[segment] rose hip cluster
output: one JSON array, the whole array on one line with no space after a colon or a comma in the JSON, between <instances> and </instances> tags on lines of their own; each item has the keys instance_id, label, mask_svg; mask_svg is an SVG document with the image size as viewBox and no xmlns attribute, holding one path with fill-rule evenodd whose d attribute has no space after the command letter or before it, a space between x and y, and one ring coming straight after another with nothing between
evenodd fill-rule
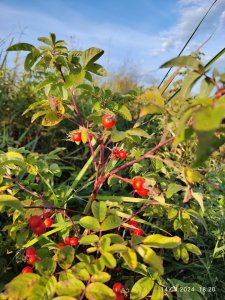
<instances>
[{"instance_id":1,"label":"rose hip cluster","mask_svg":"<svg viewBox=\"0 0 225 300\"><path fill-rule=\"evenodd\" d=\"M29 247L26 249L26 253L27 263L29 264L33 264L37 261L41 259L40 258L36 253L36 249L33 247ZM29 273L33 273L33 268L29 266L27 266L23 268L21 272L22 274Z\"/></svg>"},{"instance_id":2,"label":"rose hip cluster","mask_svg":"<svg viewBox=\"0 0 225 300\"><path fill-rule=\"evenodd\" d=\"M130 225L136 228L130 228L130 230L132 233L132 235L143 236L144 231L140 228L139 229L138 224L135 220L131 220L127 223Z\"/></svg>"},{"instance_id":3,"label":"rose hip cluster","mask_svg":"<svg viewBox=\"0 0 225 300\"><path fill-rule=\"evenodd\" d=\"M79 244L79 241L77 237L71 237L73 238L67 237L65 239L65 243L58 243L59 248L64 248L66 245L75 246Z\"/></svg>"},{"instance_id":4,"label":"rose hip cluster","mask_svg":"<svg viewBox=\"0 0 225 300\"><path fill-rule=\"evenodd\" d=\"M126 159L127 157L127 152L124 150L119 150L118 148L114 148L116 149L113 149L112 153L113 157L122 159Z\"/></svg>"},{"instance_id":5,"label":"rose hip cluster","mask_svg":"<svg viewBox=\"0 0 225 300\"><path fill-rule=\"evenodd\" d=\"M46 229L52 226L53 222L54 221L50 218L49 217L43 220L41 216L36 215L29 217L28 223L29 227L31 227L35 233L35 234L40 235L46 232Z\"/></svg>"},{"instance_id":6,"label":"rose hip cluster","mask_svg":"<svg viewBox=\"0 0 225 300\"><path fill-rule=\"evenodd\" d=\"M118 282L114 283L114 284L112 288L114 292L116 295L116 300L124 300L124 295L122 293L122 289L125 289L125 287L122 283Z\"/></svg>"},{"instance_id":7,"label":"rose hip cluster","mask_svg":"<svg viewBox=\"0 0 225 300\"><path fill-rule=\"evenodd\" d=\"M145 179L141 177L138 177L133 180L132 185L134 189L137 193L139 196L143 197L149 194L149 190L144 187L145 181Z\"/></svg>"}]
</instances>

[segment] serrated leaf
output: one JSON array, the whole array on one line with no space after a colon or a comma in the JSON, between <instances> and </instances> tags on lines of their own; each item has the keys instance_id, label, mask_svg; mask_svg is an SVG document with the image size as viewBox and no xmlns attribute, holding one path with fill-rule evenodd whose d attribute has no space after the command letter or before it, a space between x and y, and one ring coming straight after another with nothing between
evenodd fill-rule
<instances>
[{"instance_id":1,"label":"serrated leaf","mask_svg":"<svg viewBox=\"0 0 225 300\"><path fill-rule=\"evenodd\" d=\"M144 244L153 247L160 248L164 248L171 249L176 247L181 244L181 240L180 237L176 236L172 237L168 237L158 234L153 234L148 236L141 242Z\"/></svg>"},{"instance_id":2,"label":"serrated leaf","mask_svg":"<svg viewBox=\"0 0 225 300\"><path fill-rule=\"evenodd\" d=\"M96 274L94 274L91 278L91 282L100 282L104 283L110 280L111 279L111 275L106 272L100 272Z\"/></svg>"},{"instance_id":3,"label":"serrated leaf","mask_svg":"<svg viewBox=\"0 0 225 300\"><path fill-rule=\"evenodd\" d=\"M144 262L150 265L153 269L154 270L160 274L158 275L163 275L164 273L163 262L162 258L155 253L152 249L147 246L143 245L139 246L144 250L143 257ZM141 253L140 254L141 256Z\"/></svg>"},{"instance_id":4,"label":"serrated leaf","mask_svg":"<svg viewBox=\"0 0 225 300\"><path fill-rule=\"evenodd\" d=\"M205 210L203 200L203 194L198 192L193 192L192 190L191 194L192 192L192 195L194 198L199 204L203 212L203 214Z\"/></svg>"},{"instance_id":5,"label":"serrated leaf","mask_svg":"<svg viewBox=\"0 0 225 300\"><path fill-rule=\"evenodd\" d=\"M181 66L194 69L196 70L204 68L203 67L197 59L189 55L187 56L180 56L172 59L168 61L159 67L162 68L166 68L176 66Z\"/></svg>"},{"instance_id":6,"label":"serrated leaf","mask_svg":"<svg viewBox=\"0 0 225 300\"><path fill-rule=\"evenodd\" d=\"M126 263L130 268L130 269L134 270L137 266L137 257L136 253L133 249L129 248L127 248L127 252L125 252L121 253L121 255Z\"/></svg>"},{"instance_id":7,"label":"serrated leaf","mask_svg":"<svg viewBox=\"0 0 225 300\"><path fill-rule=\"evenodd\" d=\"M28 273L30 274L21 274L15 277L11 280L11 282L6 285L6 295L8 295L8 299L17 299L22 300L27 299L27 297L31 295L34 287L38 282L40 277L39 275L32 273Z\"/></svg>"},{"instance_id":8,"label":"serrated leaf","mask_svg":"<svg viewBox=\"0 0 225 300\"><path fill-rule=\"evenodd\" d=\"M99 239L100 238L96 235L87 235L89 236L84 236L79 240L79 244L84 245L91 245L92 243L96 243Z\"/></svg>"},{"instance_id":9,"label":"serrated leaf","mask_svg":"<svg viewBox=\"0 0 225 300\"><path fill-rule=\"evenodd\" d=\"M118 227L120 226L122 222L120 218L118 216L114 215L109 215L103 222L101 226L101 230L103 231L107 231Z\"/></svg>"},{"instance_id":10,"label":"serrated leaf","mask_svg":"<svg viewBox=\"0 0 225 300\"><path fill-rule=\"evenodd\" d=\"M74 277L64 281L60 281L57 283L56 290L57 295L70 296L79 296L85 288L85 287L84 283L80 280L79 280Z\"/></svg>"},{"instance_id":11,"label":"serrated leaf","mask_svg":"<svg viewBox=\"0 0 225 300\"><path fill-rule=\"evenodd\" d=\"M120 131L115 131L115 130L111 132L111 138L112 142L119 142L125 139L127 136L126 132Z\"/></svg>"},{"instance_id":12,"label":"serrated leaf","mask_svg":"<svg viewBox=\"0 0 225 300\"><path fill-rule=\"evenodd\" d=\"M38 282L34 287L32 290L32 295L27 299L32 300L36 300L40 299L45 300L52 299L55 293L56 289L57 281L55 277L53 276L49 277L41 277Z\"/></svg>"},{"instance_id":13,"label":"serrated leaf","mask_svg":"<svg viewBox=\"0 0 225 300\"><path fill-rule=\"evenodd\" d=\"M128 106L123 105L119 108L118 113L123 116L123 118L127 120L128 121L132 121L132 116L130 110L126 107Z\"/></svg>"},{"instance_id":14,"label":"serrated leaf","mask_svg":"<svg viewBox=\"0 0 225 300\"><path fill-rule=\"evenodd\" d=\"M158 284L155 284L154 287L153 292L151 296L151 300L163 300L164 296L164 292L163 287Z\"/></svg>"},{"instance_id":15,"label":"serrated leaf","mask_svg":"<svg viewBox=\"0 0 225 300\"><path fill-rule=\"evenodd\" d=\"M154 281L149 277L145 277L140 279L134 284L134 285L131 290L130 299L133 300L139 300L144 298L149 294L153 287L154 283Z\"/></svg>"},{"instance_id":16,"label":"serrated leaf","mask_svg":"<svg viewBox=\"0 0 225 300\"><path fill-rule=\"evenodd\" d=\"M127 130L126 133L133 136L133 135L135 136L139 136L147 138L150 138L150 136L147 132L140 128L134 128Z\"/></svg>"},{"instance_id":17,"label":"serrated leaf","mask_svg":"<svg viewBox=\"0 0 225 300\"><path fill-rule=\"evenodd\" d=\"M55 253L54 259L59 265L62 269L66 269L70 268L74 260L75 250L71 246L67 246L63 248L60 248L56 254Z\"/></svg>"},{"instance_id":18,"label":"serrated leaf","mask_svg":"<svg viewBox=\"0 0 225 300\"><path fill-rule=\"evenodd\" d=\"M171 198L173 195L182 190L184 190L185 187L181 185L174 183L170 183L172 184L169 184L166 192L166 196L167 198Z\"/></svg>"},{"instance_id":19,"label":"serrated leaf","mask_svg":"<svg viewBox=\"0 0 225 300\"><path fill-rule=\"evenodd\" d=\"M49 276L53 274L55 272L56 268L56 263L53 259L49 257L46 257L36 262L35 267L40 274L44 276Z\"/></svg>"},{"instance_id":20,"label":"serrated leaf","mask_svg":"<svg viewBox=\"0 0 225 300\"><path fill-rule=\"evenodd\" d=\"M100 230L100 225L97 219L93 217L89 216L86 216L81 218L79 223L80 223L81 226L87 229L91 230L96 231Z\"/></svg>"},{"instance_id":21,"label":"serrated leaf","mask_svg":"<svg viewBox=\"0 0 225 300\"><path fill-rule=\"evenodd\" d=\"M74 84L79 85L83 82L85 77L86 71L83 69L81 69L79 73L75 74L74 73L70 73L66 78L65 87L67 89L74 85Z\"/></svg>"},{"instance_id":22,"label":"serrated leaf","mask_svg":"<svg viewBox=\"0 0 225 300\"><path fill-rule=\"evenodd\" d=\"M36 48L32 45L27 43L17 43L19 44L15 44L7 48L7 51L32 51L33 48Z\"/></svg>"},{"instance_id":23,"label":"serrated leaf","mask_svg":"<svg viewBox=\"0 0 225 300\"><path fill-rule=\"evenodd\" d=\"M3 206L5 206L13 208L19 210L19 211L24 212L24 209L20 201L15 197L10 195L4 194L0 194L0 207Z\"/></svg>"},{"instance_id":24,"label":"serrated leaf","mask_svg":"<svg viewBox=\"0 0 225 300\"><path fill-rule=\"evenodd\" d=\"M102 252L102 258L104 262L104 263L108 268L112 269L116 267L117 262L113 255L110 253L106 252Z\"/></svg>"},{"instance_id":25,"label":"serrated leaf","mask_svg":"<svg viewBox=\"0 0 225 300\"><path fill-rule=\"evenodd\" d=\"M63 115L58 112L53 111L49 111L51 112L48 112L45 116L42 121L42 125L44 126L51 127L49 126L54 126L61 122L63 119Z\"/></svg>"},{"instance_id":26,"label":"serrated leaf","mask_svg":"<svg viewBox=\"0 0 225 300\"><path fill-rule=\"evenodd\" d=\"M90 72L100 76L107 76L108 74L105 68L104 68L100 65L96 63L88 63L86 67L88 70Z\"/></svg>"},{"instance_id":27,"label":"serrated leaf","mask_svg":"<svg viewBox=\"0 0 225 300\"><path fill-rule=\"evenodd\" d=\"M85 295L88 300L114 300L116 299L116 295L111 288L110 288L102 283L98 282L94 282L96 283L92 283L87 286Z\"/></svg>"},{"instance_id":28,"label":"serrated leaf","mask_svg":"<svg viewBox=\"0 0 225 300\"><path fill-rule=\"evenodd\" d=\"M103 50L98 48L93 47L88 49L84 51L83 50L82 57L83 66L85 66L89 63L92 63L99 59L104 53L104 51Z\"/></svg>"},{"instance_id":29,"label":"serrated leaf","mask_svg":"<svg viewBox=\"0 0 225 300\"><path fill-rule=\"evenodd\" d=\"M106 203L102 201L98 202L99 201L94 201L92 205L92 211L95 218L100 222L101 222L105 219L106 215L107 209Z\"/></svg>"}]
</instances>

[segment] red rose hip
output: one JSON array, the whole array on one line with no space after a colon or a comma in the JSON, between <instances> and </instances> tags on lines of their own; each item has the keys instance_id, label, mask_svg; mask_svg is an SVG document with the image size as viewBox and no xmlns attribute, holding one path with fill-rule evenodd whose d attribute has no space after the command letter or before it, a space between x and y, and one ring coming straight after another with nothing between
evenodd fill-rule
<instances>
[{"instance_id":1,"label":"red rose hip","mask_svg":"<svg viewBox=\"0 0 225 300\"><path fill-rule=\"evenodd\" d=\"M34 215L36 216L31 216L29 220L28 221L28 225L32 228L34 228L42 224L42 218L40 216Z\"/></svg>"},{"instance_id":2,"label":"red rose hip","mask_svg":"<svg viewBox=\"0 0 225 300\"><path fill-rule=\"evenodd\" d=\"M79 242L78 238L74 237L73 237L71 238L70 239L70 244L71 246L75 246L79 244Z\"/></svg>"},{"instance_id":3,"label":"red rose hip","mask_svg":"<svg viewBox=\"0 0 225 300\"><path fill-rule=\"evenodd\" d=\"M71 139L75 142L80 142L81 140L81 132L76 132L71 135Z\"/></svg>"},{"instance_id":4,"label":"red rose hip","mask_svg":"<svg viewBox=\"0 0 225 300\"><path fill-rule=\"evenodd\" d=\"M125 150L121 150L120 152L119 150L119 158L122 159L126 159L127 158L127 154Z\"/></svg>"},{"instance_id":5,"label":"red rose hip","mask_svg":"<svg viewBox=\"0 0 225 300\"><path fill-rule=\"evenodd\" d=\"M118 282L114 283L114 284L112 288L115 293L120 293L121 289L125 286L121 283L119 282Z\"/></svg>"},{"instance_id":6,"label":"red rose hip","mask_svg":"<svg viewBox=\"0 0 225 300\"><path fill-rule=\"evenodd\" d=\"M46 227L44 223L42 222L40 225L34 228L34 232L38 235L40 235L46 232Z\"/></svg>"},{"instance_id":7,"label":"red rose hip","mask_svg":"<svg viewBox=\"0 0 225 300\"><path fill-rule=\"evenodd\" d=\"M144 178L140 177L138 177L134 179L132 185L135 190L138 190L143 188L143 185L145 182Z\"/></svg>"},{"instance_id":8,"label":"red rose hip","mask_svg":"<svg viewBox=\"0 0 225 300\"><path fill-rule=\"evenodd\" d=\"M21 272L22 274L29 273L33 273L33 271L32 267L28 266L27 266L23 268Z\"/></svg>"},{"instance_id":9,"label":"red rose hip","mask_svg":"<svg viewBox=\"0 0 225 300\"><path fill-rule=\"evenodd\" d=\"M26 250L26 256L29 256L27 257L34 255L36 255L36 249L33 247L28 247Z\"/></svg>"},{"instance_id":10,"label":"red rose hip","mask_svg":"<svg viewBox=\"0 0 225 300\"><path fill-rule=\"evenodd\" d=\"M116 119L114 115L112 114L105 114L102 118L102 124L105 129L109 129L113 127L116 123Z\"/></svg>"},{"instance_id":11,"label":"red rose hip","mask_svg":"<svg viewBox=\"0 0 225 300\"><path fill-rule=\"evenodd\" d=\"M44 223L46 227L47 228L51 227L53 223L53 220L50 218L46 218L44 221Z\"/></svg>"}]
</instances>

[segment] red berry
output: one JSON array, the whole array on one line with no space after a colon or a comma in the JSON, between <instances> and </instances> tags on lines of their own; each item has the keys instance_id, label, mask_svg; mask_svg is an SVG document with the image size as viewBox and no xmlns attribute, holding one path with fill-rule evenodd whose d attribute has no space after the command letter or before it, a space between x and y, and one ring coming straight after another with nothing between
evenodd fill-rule
<instances>
[{"instance_id":1,"label":"red berry","mask_svg":"<svg viewBox=\"0 0 225 300\"><path fill-rule=\"evenodd\" d=\"M120 152L119 150L119 158L122 159L126 159L127 158L127 154L125 150L121 150Z\"/></svg>"},{"instance_id":2,"label":"red berry","mask_svg":"<svg viewBox=\"0 0 225 300\"><path fill-rule=\"evenodd\" d=\"M135 190L139 190L139 189L143 188L143 185L145 182L144 178L140 177L138 177L134 179L132 185Z\"/></svg>"},{"instance_id":3,"label":"red berry","mask_svg":"<svg viewBox=\"0 0 225 300\"><path fill-rule=\"evenodd\" d=\"M63 243L59 243L57 244L59 248L64 248L66 245Z\"/></svg>"},{"instance_id":4,"label":"red berry","mask_svg":"<svg viewBox=\"0 0 225 300\"><path fill-rule=\"evenodd\" d=\"M131 220L127 223L130 225L135 226L133 227L138 227L138 222L134 220Z\"/></svg>"},{"instance_id":5,"label":"red berry","mask_svg":"<svg viewBox=\"0 0 225 300\"><path fill-rule=\"evenodd\" d=\"M71 238L70 237L66 237L65 239L65 243L66 245L70 245Z\"/></svg>"},{"instance_id":6,"label":"red berry","mask_svg":"<svg viewBox=\"0 0 225 300\"><path fill-rule=\"evenodd\" d=\"M139 196L143 197L147 195L148 195L149 191L148 189L142 188L140 189L139 189L135 192L137 192Z\"/></svg>"},{"instance_id":7,"label":"red berry","mask_svg":"<svg viewBox=\"0 0 225 300\"><path fill-rule=\"evenodd\" d=\"M81 132L76 132L72 134L71 139L75 142L80 142L81 140Z\"/></svg>"},{"instance_id":8,"label":"red berry","mask_svg":"<svg viewBox=\"0 0 225 300\"><path fill-rule=\"evenodd\" d=\"M47 228L51 227L53 223L53 220L50 218L46 218L44 221L44 223L46 227Z\"/></svg>"},{"instance_id":9,"label":"red berry","mask_svg":"<svg viewBox=\"0 0 225 300\"><path fill-rule=\"evenodd\" d=\"M119 282L118 282L114 283L114 284L112 288L115 293L120 293L121 289L125 286Z\"/></svg>"},{"instance_id":10,"label":"red berry","mask_svg":"<svg viewBox=\"0 0 225 300\"><path fill-rule=\"evenodd\" d=\"M36 254L36 251L34 247L28 247L26 250L26 256L28 256L28 257Z\"/></svg>"},{"instance_id":11,"label":"red berry","mask_svg":"<svg viewBox=\"0 0 225 300\"><path fill-rule=\"evenodd\" d=\"M115 149L113 149L112 153L114 157L119 158L119 151L116 147Z\"/></svg>"},{"instance_id":12,"label":"red berry","mask_svg":"<svg viewBox=\"0 0 225 300\"><path fill-rule=\"evenodd\" d=\"M40 235L46 232L46 225L42 222L40 225L34 228L34 232L38 235Z\"/></svg>"},{"instance_id":13,"label":"red berry","mask_svg":"<svg viewBox=\"0 0 225 300\"><path fill-rule=\"evenodd\" d=\"M140 228L135 229L133 231L133 235L142 236L143 236L144 231Z\"/></svg>"},{"instance_id":14,"label":"red berry","mask_svg":"<svg viewBox=\"0 0 225 300\"><path fill-rule=\"evenodd\" d=\"M116 300L124 300L124 298L123 294L119 292L120 293L116 293Z\"/></svg>"},{"instance_id":15,"label":"red berry","mask_svg":"<svg viewBox=\"0 0 225 300\"><path fill-rule=\"evenodd\" d=\"M30 255L27 261L28 264L32 264L36 262L39 258L36 254L34 255Z\"/></svg>"},{"instance_id":16,"label":"red berry","mask_svg":"<svg viewBox=\"0 0 225 300\"><path fill-rule=\"evenodd\" d=\"M71 246L75 246L80 243L79 242L78 238L74 237L72 238L70 238L70 244Z\"/></svg>"},{"instance_id":17,"label":"red berry","mask_svg":"<svg viewBox=\"0 0 225 300\"><path fill-rule=\"evenodd\" d=\"M114 115L112 114L105 114L102 118L102 124L104 128L109 129L113 127L116 123L116 119Z\"/></svg>"},{"instance_id":18,"label":"red berry","mask_svg":"<svg viewBox=\"0 0 225 300\"><path fill-rule=\"evenodd\" d=\"M33 273L33 271L32 267L28 266L27 266L23 268L21 272L22 274L29 273Z\"/></svg>"},{"instance_id":19,"label":"red berry","mask_svg":"<svg viewBox=\"0 0 225 300\"><path fill-rule=\"evenodd\" d=\"M34 228L40 225L41 223L42 225L42 218L39 216L34 215L36 216L31 216L29 220L28 221L28 225L32 228Z\"/></svg>"}]
</instances>

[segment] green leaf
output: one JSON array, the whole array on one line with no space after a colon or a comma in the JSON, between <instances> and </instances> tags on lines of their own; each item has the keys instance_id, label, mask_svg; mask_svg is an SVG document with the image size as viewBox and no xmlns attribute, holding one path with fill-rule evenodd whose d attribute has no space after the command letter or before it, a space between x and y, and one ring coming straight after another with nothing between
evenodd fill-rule
<instances>
[{"instance_id":1,"label":"green leaf","mask_svg":"<svg viewBox=\"0 0 225 300\"><path fill-rule=\"evenodd\" d=\"M32 45L27 43L17 43L19 44L15 44L11 46L6 50L8 51L32 51L33 48L36 48Z\"/></svg>"},{"instance_id":2,"label":"green leaf","mask_svg":"<svg viewBox=\"0 0 225 300\"><path fill-rule=\"evenodd\" d=\"M179 191L184 190L185 187L181 185L175 183L171 183L170 185L169 183L166 193L166 197L169 198L170 198Z\"/></svg>"},{"instance_id":3,"label":"green leaf","mask_svg":"<svg viewBox=\"0 0 225 300\"><path fill-rule=\"evenodd\" d=\"M186 265L189 261L189 255L187 250L185 246L186 245L181 244L183 245L180 246L181 250L180 254L181 258Z\"/></svg>"},{"instance_id":4,"label":"green leaf","mask_svg":"<svg viewBox=\"0 0 225 300\"><path fill-rule=\"evenodd\" d=\"M111 279L111 275L106 272L100 272L96 274L94 274L91 278L91 282L100 282L104 283L110 280Z\"/></svg>"},{"instance_id":5,"label":"green leaf","mask_svg":"<svg viewBox=\"0 0 225 300\"><path fill-rule=\"evenodd\" d=\"M45 126L49 127L54 126L61 122L63 119L63 115L58 112L53 111L49 111L45 116L42 121L42 125Z\"/></svg>"},{"instance_id":6,"label":"green leaf","mask_svg":"<svg viewBox=\"0 0 225 300\"><path fill-rule=\"evenodd\" d=\"M92 283L87 286L85 295L87 299L92 300L115 300L116 298L116 296L114 292L108 287L102 283L98 282L94 282L96 283Z\"/></svg>"},{"instance_id":7,"label":"green leaf","mask_svg":"<svg viewBox=\"0 0 225 300\"><path fill-rule=\"evenodd\" d=\"M208 131L215 130L220 127L220 125L222 121L225 116L225 105L221 105L216 108L213 108L209 106L207 107L202 107L195 113L193 123L193 128L198 131ZM210 119L210 123L209 121Z\"/></svg>"},{"instance_id":8,"label":"green leaf","mask_svg":"<svg viewBox=\"0 0 225 300\"><path fill-rule=\"evenodd\" d=\"M118 113L123 116L124 119L128 121L132 121L132 116L130 110L126 107L128 106L123 105L119 108Z\"/></svg>"},{"instance_id":9,"label":"green leaf","mask_svg":"<svg viewBox=\"0 0 225 300\"><path fill-rule=\"evenodd\" d=\"M63 248L60 248L54 257L54 258L59 265L62 269L66 269L70 268L74 260L75 250L71 246L67 246Z\"/></svg>"},{"instance_id":10,"label":"green leaf","mask_svg":"<svg viewBox=\"0 0 225 300\"><path fill-rule=\"evenodd\" d=\"M114 244L110 247L109 252L114 253L122 252L126 252L128 248L126 246L122 244Z\"/></svg>"},{"instance_id":11,"label":"green leaf","mask_svg":"<svg viewBox=\"0 0 225 300\"><path fill-rule=\"evenodd\" d=\"M178 212L178 210L177 210L172 207L167 210L168 215L168 219L170 220L175 218L177 216Z\"/></svg>"},{"instance_id":12,"label":"green leaf","mask_svg":"<svg viewBox=\"0 0 225 300\"><path fill-rule=\"evenodd\" d=\"M181 240L180 237L176 236L172 237L168 237L158 234L154 234L147 236L143 241L142 240L143 244L153 247L160 248L166 248L171 249L176 247L181 244Z\"/></svg>"},{"instance_id":13,"label":"green leaf","mask_svg":"<svg viewBox=\"0 0 225 300\"><path fill-rule=\"evenodd\" d=\"M80 265L81 264L83 263L79 263L77 264L71 268L72 271L76 278L83 281L88 281L90 277L89 273L88 272L85 267Z\"/></svg>"},{"instance_id":14,"label":"green leaf","mask_svg":"<svg viewBox=\"0 0 225 300\"><path fill-rule=\"evenodd\" d=\"M92 205L92 211L95 218L100 222L101 222L105 219L106 215L107 209L106 203L102 201L98 202L99 201L94 201Z\"/></svg>"},{"instance_id":15,"label":"green leaf","mask_svg":"<svg viewBox=\"0 0 225 300\"><path fill-rule=\"evenodd\" d=\"M189 55L187 56L180 56L172 59L168 61L159 67L162 68L166 68L176 66L181 66L194 69L196 70L204 68L203 67L197 59Z\"/></svg>"},{"instance_id":16,"label":"green leaf","mask_svg":"<svg viewBox=\"0 0 225 300\"><path fill-rule=\"evenodd\" d=\"M42 42L51 46L52 46L52 44L51 40L45 37L38 37L38 40Z\"/></svg>"},{"instance_id":17,"label":"green leaf","mask_svg":"<svg viewBox=\"0 0 225 300\"><path fill-rule=\"evenodd\" d=\"M86 67L90 72L100 76L106 76L108 75L106 69L105 69L100 65L96 63L88 63L88 65Z\"/></svg>"},{"instance_id":18,"label":"green leaf","mask_svg":"<svg viewBox=\"0 0 225 300\"><path fill-rule=\"evenodd\" d=\"M67 296L57 296L59 297L54 297L53 300L76 300L78 299L73 297Z\"/></svg>"},{"instance_id":19,"label":"green leaf","mask_svg":"<svg viewBox=\"0 0 225 300\"><path fill-rule=\"evenodd\" d=\"M203 212L203 214L205 210L203 200L203 194L198 192L193 192L192 190L191 194L192 192L192 195L194 198L199 204Z\"/></svg>"},{"instance_id":20,"label":"green leaf","mask_svg":"<svg viewBox=\"0 0 225 300\"><path fill-rule=\"evenodd\" d=\"M116 267L117 262L113 255L107 252L103 252L102 250L102 258L105 264L108 268L112 269Z\"/></svg>"},{"instance_id":21,"label":"green leaf","mask_svg":"<svg viewBox=\"0 0 225 300\"><path fill-rule=\"evenodd\" d=\"M24 63L24 67L26 71L30 71L30 70L32 67L36 62L41 55L40 51L38 49L34 48L33 48L31 52L27 55Z\"/></svg>"},{"instance_id":22,"label":"green leaf","mask_svg":"<svg viewBox=\"0 0 225 300\"><path fill-rule=\"evenodd\" d=\"M200 249L195 245L190 243L186 243L185 246L188 251L197 255L201 255L202 254Z\"/></svg>"},{"instance_id":23,"label":"green leaf","mask_svg":"<svg viewBox=\"0 0 225 300\"><path fill-rule=\"evenodd\" d=\"M130 299L133 300L139 300L145 298L149 293L153 287L154 283L155 282L151 279L153 278L145 277L143 278L142 278L135 283L131 290Z\"/></svg>"},{"instance_id":24,"label":"green leaf","mask_svg":"<svg viewBox=\"0 0 225 300\"><path fill-rule=\"evenodd\" d=\"M80 223L81 226L87 229L91 230L96 231L100 230L100 225L97 219L93 217L89 216L86 216L81 218L79 223Z\"/></svg>"},{"instance_id":25,"label":"green leaf","mask_svg":"<svg viewBox=\"0 0 225 300\"><path fill-rule=\"evenodd\" d=\"M115 131L115 130L111 132L111 138L112 142L116 142L114 143L124 140L127 136L127 134L125 132L121 131Z\"/></svg>"},{"instance_id":26,"label":"green leaf","mask_svg":"<svg viewBox=\"0 0 225 300\"><path fill-rule=\"evenodd\" d=\"M153 292L151 298L151 300L163 300L164 296L164 294L163 287L158 284L155 284L154 287Z\"/></svg>"},{"instance_id":27,"label":"green leaf","mask_svg":"<svg viewBox=\"0 0 225 300\"><path fill-rule=\"evenodd\" d=\"M101 226L101 230L104 231L110 230L116 228L120 226L122 222L121 223L121 219L118 216L114 215L109 215L103 222Z\"/></svg>"},{"instance_id":28,"label":"green leaf","mask_svg":"<svg viewBox=\"0 0 225 300\"><path fill-rule=\"evenodd\" d=\"M53 274L55 272L56 268L56 263L53 259L49 257L46 257L40 260L41 261L36 262L35 267L40 274L44 276L49 276Z\"/></svg>"},{"instance_id":29,"label":"green leaf","mask_svg":"<svg viewBox=\"0 0 225 300\"><path fill-rule=\"evenodd\" d=\"M139 253L143 258L144 262L150 265L153 269L154 270L160 274L158 275L163 275L164 273L163 262L162 258L155 253L152 249L147 246L143 245L139 246L138 247L139 250L139 247L144 250L144 253L140 252Z\"/></svg>"},{"instance_id":30,"label":"green leaf","mask_svg":"<svg viewBox=\"0 0 225 300\"><path fill-rule=\"evenodd\" d=\"M21 274L15 277L11 280L11 282L6 285L6 295L9 297L6 299L14 299L23 300L30 296L35 285L38 283L40 276L36 274L32 273L28 273L26 274Z\"/></svg>"},{"instance_id":31,"label":"green leaf","mask_svg":"<svg viewBox=\"0 0 225 300\"><path fill-rule=\"evenodd\" d=\"M179 260L181 255L181 247L179 246L173 249L173 254L176 260Z\"/></svg>"},{"instance_id":32,"label":"green leaf","mask_svg":"<svg viewBox=\"0 0 225 300\"><path fill-rule=\"evenodd\" d=\"M97 235L87 235L89 236L84 236L79 240L79 244L84 245L92 245L90 244L94 243L98 242L99 238Z\"/></svg>"},{"instance_id":33,"label":"green leaf","mask_svg":"<svg viewBox=\"0 0 225 300\"><path fill-rule=\"evenodd\" d=\"M85 288L85 287L84 283L80 280L76 279L75 277L62 281L60 281L57 283L56 290L57 295L62 296L60 295L67 296L79 296Z\"/></svg>"},{"instance_id":34,"label":"green leaf","mask_svg":"<svg viewBox=\"0 0 225 300\"><path fill-rule=\"evenodd\" d=\"M103 50L98 48L93 47L88 49L84 51L83 50L82 57L83 66L85 66L89 63L92 63L99 59L104 53L104 51Z\"/></svg>"},{"instance_id":35,"label":"green leaf","mask_svg":"<svg viewBox=\"0 0 225 300\"><path fill-rule=\"evenodd\" d=\"M201 76L202 75L196 72L192 72L186 76L183 82L182 87L180 91L177 96L178 98L179 96L182 97L184 99L188 98L190 94L192 88L196 82L200 79Z\"/></svg>"},{"instance_id":36,"label":"green leaf","mask_svg":"<svg viewBox=\"0 0 225 300\"><path fill-rule=\"evenodd\" d=\"M140 128L133 128L126 131L126 133L130 135L139 136L147 138L150 138L150 135L142 129Z\"/></svg>"},{"instance_id":37,"label":"green leaf","mask_svg":"<svg viewBox=\"0 0 225 300\"><path fill-rule=\"evenodd\" d=\"M32 291L32 295L29 298L29 300L36 300L40 299L45 300L52 299L55 293L56 289L57 281L55 277L53 276L49 277L41 277L38 282L34 287Z\"/></svg>"},{"instance_id":38,"label":"green leaf","mask_svg":"<svg viewBox=\"0 0 225 300\"><path fill-rule=\"evenodd\" d=\"M83 69L81 69L79 73L73 74L75 73L71 73L66 77L65 88L67 89L74 85L74 84L79 85L83 82L85 77L86 71Z\"/></svg>"},{"instance_id":39,"label":"green leaf","mask_svg":"<svg viewBox=\"0 0 225 300\"><path fill-rule=\"evenodd\" d=\"M0 194L0 207L3 206L11 207L18 210L22 212L24 212L24 208L23 207L19 200L15 197L10 195L4 194Z\"/></svg>"},{"instance_id":40,"label":"green leaf","mask_svg":"<svg viewBox=\"0 0 225 300\"><path fill-rule=\"evenodd\" d=\"M106 234L105 233L104 238L109 238L111 241L111 243L120 243L120 244L124 243L124 239L119 235L118 234L108 233L110 234Z\"/></svg>"},{"instance_id":41,"label":"green leaf","mask_svg":"<svg viewBox=\"0 0 225 300\"><path fill-rule=\"evenodd\" d=\"M121 253L121 255L126 263L130 268L130 269L134 270L137 266L137 256L134 250L130 248L127 248L127 252L123 253Z\"/></svg>"}]
</instances>

